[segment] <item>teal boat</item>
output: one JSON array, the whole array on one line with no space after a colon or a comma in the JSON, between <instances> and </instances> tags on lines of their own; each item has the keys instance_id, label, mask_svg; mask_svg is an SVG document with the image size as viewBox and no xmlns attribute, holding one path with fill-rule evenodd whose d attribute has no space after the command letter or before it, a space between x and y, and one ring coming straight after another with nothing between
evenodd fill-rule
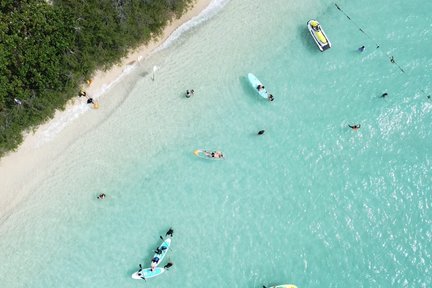
<instances>
[{"instance_id":1,"label":"teal boat","mask_svg":"<svg viewBox=\"0 0 432 288\"><path fill-rule=\"evenodd\" d=\"M171 243L171 239L169 238L166 239L162 241L164 242L158 247L158 251L159 249L160 253L155 253L153 256L151 266L153 268L157 267L162 261L167 253L169 249ZM158 259L157 261L153 261L154 259Z\"/></svg>"},{"instance_id":2,"label":"teal boat","mask_svg":"<svg viewBox=\"0 0 432 288\"><path fill-rule=\"evenodd\" d=\"M283 285L279 285L268 287L269 288L297 288L297 286L292 284L281 284ZM265 287L264 285L263 287Z\"/></svg>"},{"instance_id":3,"label":"teal boat","mask_svg":"<svg viewBox=\"0 0 432 288\"><path fill-rule=\"evenodd\" d=\"M166 271L166 269L158 267L155 267L152 272L152 268L139 269L138 271L132 274L132 278L135 279L140 280L144 280L155 277L160 275Z\"/></svg>"},{"instance_id":4,"label":"teal boat","mask_svg":"<svg viewBox=\"0 0 432 288\"><path fill-rule=\"evenodd\" d=\"M266 99L270 98L269 97L269 94L262 83L260 81L254 74L250 73L249 72L248 77L249 81L252 86L257 93L262 97ZM260 88L261 87L263 88Z\"/></svg>"}]
</instances>

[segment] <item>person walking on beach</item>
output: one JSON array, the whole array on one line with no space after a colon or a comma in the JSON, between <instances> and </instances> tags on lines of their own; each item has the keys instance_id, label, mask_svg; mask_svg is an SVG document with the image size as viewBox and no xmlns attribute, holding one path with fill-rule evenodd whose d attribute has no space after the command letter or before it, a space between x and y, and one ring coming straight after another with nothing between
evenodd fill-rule
<instances>
[{"instance_id":1,"label":"person walking on beach","mask_svg":"<svg viewBox=\"0 0 432 288\"><path fill-rule=\"evenodd\" d=\"M87 95L85 91L81 90L80 90L78 95L80 96L78 97L86 97L86 95Z\"/></svg>"},{"instance_id":2,"label":"person walking on beach","mask_svg":"<svg viewBox=\"0 0 432 288\"><path fill-rule=\"evenodd\" d=\"M261 130L256 134L259 135L263 135L265 132L265 130Z\"/></svg>"},{"instance_id":3,"label":"person walking on beach","mask_svg":"<svg viewBox=\"0 0 432 288\"><path fill-rule=\"evenodd\" d=\"M348 125L348 127L354 130L357 130L361 127L360 124L356 124L354 125Z\"/></svg>"}]
</instances>

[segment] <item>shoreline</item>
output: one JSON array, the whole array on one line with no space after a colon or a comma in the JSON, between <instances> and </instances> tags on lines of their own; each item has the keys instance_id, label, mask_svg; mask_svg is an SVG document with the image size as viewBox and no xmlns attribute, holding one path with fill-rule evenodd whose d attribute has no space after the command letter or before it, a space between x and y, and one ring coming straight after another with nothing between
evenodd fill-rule
<instances>
[{"instance_id":1,"label":"shoreline","mask_svg":"<svg viewBox=\"0 0 432 288\"><path fill-rule=\"evenodd\" d=\"M64 110L57 110L53 118L38 127L32 132L25 133L23 141L16 151L10 152L0 159L0 179L2 183L0 191L0 224L8 218L9 212L22 202L30 192L24 193L25 187L38 180L45 170L49 168L50 162L57 158L75 139L86 132L78 128L79 120L88 112L103 113L103 102L98 110L93 110L86 103L86 97L78 97L78 90L77 97L70 99ZM100 102L100 97L108 93L111 87L124 77L137 61L143 61L164 44L177 29L197 16L207 8L215 0L196 0L192 8L185 13L181 18L172 20L164 30L161 36L148 43L130 51L128 55L122 59L119 64L115 65L106 71L98 70L94 74L90 85L83 85L82 88L87 92L87 96L91 97ZM54 131L54 137L44 135L48 131ZM66 124L62 123L62 119L68 120ZM41 141L44 137L46 141ZM72 130L66 132L63 130Z\"/></svg>"}]
</instances>

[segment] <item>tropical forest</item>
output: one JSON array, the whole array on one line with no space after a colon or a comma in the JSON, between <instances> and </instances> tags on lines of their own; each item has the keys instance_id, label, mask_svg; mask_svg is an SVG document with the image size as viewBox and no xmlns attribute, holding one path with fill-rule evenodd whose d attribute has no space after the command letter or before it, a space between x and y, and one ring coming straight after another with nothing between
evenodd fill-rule
<instances>
[{"instance_id":1,"label":"tropical forest","mask_svg":"<svg viewBox=\"0 0 432 288\"><path fill-rule=\"evenodd\" d=\"M53 117L56 110L65 108L67 101L78 94L79 88L97 69L105 70L118 63L131 50L160 36L171 20L178 18L193 5L194 0L55 0L51 1L37 0L0 0L0 158L8 152L15 150L23 140L23 135Z\"/></svg>"}]
</instances>

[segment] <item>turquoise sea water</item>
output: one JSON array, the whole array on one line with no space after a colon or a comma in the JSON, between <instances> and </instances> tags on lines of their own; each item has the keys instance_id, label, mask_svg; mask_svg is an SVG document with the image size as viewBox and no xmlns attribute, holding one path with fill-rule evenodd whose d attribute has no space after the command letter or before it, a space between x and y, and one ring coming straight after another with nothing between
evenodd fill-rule
<instances>
[{"instance_id":1,"label":"turquoise sea water","mask_svg":"<svg viewBox=\"0 0 432 288\"><path fill-rule=\"evenodd\" d=\"M290 282L300 287L432 287L431 243L431 172L432 101L426 97L431 94L432 42L432 1L342 1L337 3L353 20L348 19L329 1L267 1L231 0L215 17L185 33L168 47L145 61L101 99L100 119L95 122L93 112L81 117L92 124L51 163L42 180L29 182L24 188L31 193L0 226L0 287L258 287ZM159 238L171 225L176 232L167 258L175 264L169 272L146 282L130 279L140 263L148 267L153 251L160 243ZM319 20L334 45L330 50L320 54L305 25L311 17ZM248 84L247 72L253 72L277 99L272 103L262 100ZM220 149L227 156L225 161L208 161L194 157L193 152L197 148ZM195 89L195 96L186 100L184 90ZM347 125L359 123L362 129L353 132ZM102 191L109 196L103 202L95 199ZM152 82L151 71L154 64L159 67ZM391 55L406 73L388 60ZM367 46L364 53L355 50L362 45ZM255 135L261 129L267 130L263 136ZM390 95L385 99L379 98L384 91Z\"/></svg>"}]
</instances>

